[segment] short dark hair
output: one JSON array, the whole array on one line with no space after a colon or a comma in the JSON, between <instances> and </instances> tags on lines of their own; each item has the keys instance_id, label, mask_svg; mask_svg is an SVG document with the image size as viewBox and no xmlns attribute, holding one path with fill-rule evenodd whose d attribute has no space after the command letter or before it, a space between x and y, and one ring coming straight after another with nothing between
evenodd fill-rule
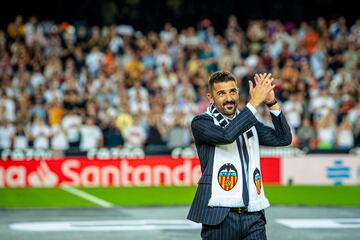
<instances>
[{"instance_id":1,"label":"short dark hair","mask_svg":"<svg viewBox=\"0 0 360 240\"><path fill-rule=\"evenodd\" d=\"M236 84L236 79L234 75L229 72L225 71L218 71L211 74L211 75L209 79L208 86L209 91L212 91L214 84L214 83L223 82L234 81Z\"/></svg>"}]
</instances>

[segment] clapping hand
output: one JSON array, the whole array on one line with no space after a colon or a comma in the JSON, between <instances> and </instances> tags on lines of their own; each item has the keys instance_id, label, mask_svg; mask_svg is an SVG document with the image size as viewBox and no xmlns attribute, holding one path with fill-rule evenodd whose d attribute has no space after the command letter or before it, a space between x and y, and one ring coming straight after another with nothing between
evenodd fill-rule
<instances>
[{"instance_id":1,"label":"clapping hand","mask_svg":"<svg viewBox=\"0 0 360 240\"><path fill-rule=\"evenodd\" d=\"M271 85L271 86L275 87L274 83L273 85L274 79L271 73L265 73L261 74L255 74L254 80L255 80L256 85L260 83L265 81L266 83L270 83ZM275 94L273 88L272 89L268 94L267 94L265 98L264 103L267 104L274 102L276 100L275 98Z\"/></svg>"},{"instance_id":2,"label":"clapping hand","mask_svg":"<svg viewBox=\"0 0 360 240\"><path fill-rule=\"evenodd\" d=\"M254 107L256 108L258 106L263 102L268 103L273 100L275 100L275 97L273 89L276 86L272 84L274 80L271 76L271 74L256 74L255 77L255 87L252 81L249 81L249 82L250 104Z\"/></svg>"}]
</instances>

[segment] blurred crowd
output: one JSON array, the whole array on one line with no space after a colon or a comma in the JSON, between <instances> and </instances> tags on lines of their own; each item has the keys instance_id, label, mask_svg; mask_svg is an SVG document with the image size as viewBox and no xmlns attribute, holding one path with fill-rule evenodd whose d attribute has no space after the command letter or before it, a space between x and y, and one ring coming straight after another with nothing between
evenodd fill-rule
<instances>
[{"instance_id":1,"label":"blurred crowd","mask_svg":"<svg viewBox=\"0 0 360 240\"><path fill-rule=\"evenodd\" d=\"M360 19L353 23L346 22L344 17L328 21L320 17L312 22L293 23L274 20L252 20L245 26L239 26L236 16L229 16L227 26L223 29L214 29L210 19L204 19L195 25L182 29L177 29L169 22L165 23L163 29L157 32L142 33L129 25L89 26L64 22L59 24L49 21L39 21L34 15L25 21L22 16L18 16L6 28L0 31L0 148L48 148L58 150L79 149L83 151L98 147L110 147L135 146L147 149L170 148L189 145L193 142L189 125L195 115L204 111L208 105L207 96L207 81L211 73L217 70L226 70L234 73L238 80L241 101L238 108L243 108L248 98L248 82L257 72L271 72L276 80L276 95L291 126L293 135L293 146L308 149L349 149L360 146ZM269 111L264 107L258 110L258 118L270 125Z\"/></svg>"}]
</instances>

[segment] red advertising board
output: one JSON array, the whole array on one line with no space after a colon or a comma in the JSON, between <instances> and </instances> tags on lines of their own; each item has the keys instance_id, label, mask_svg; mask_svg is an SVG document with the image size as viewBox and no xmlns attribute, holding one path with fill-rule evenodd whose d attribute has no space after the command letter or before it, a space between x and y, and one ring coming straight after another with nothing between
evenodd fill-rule
<instances>
[{"instance_id":1,"label":"red advertising board","mask_svg":"<svg viewBox=\"0 0 360 240\"><path fill-rule=\"evenodd\" d=\"M280 157L262 157L261 160L261 165L262 177L263 183L268 184L280 184Z\"/></svg>"},{"instance_id":2,"label":"red advertising board","mask_svg":"<svg viewBox=\"0 0 360 240\"><path fill-rule=\"evenodd\" d=\"M86 157L67 157L58 159L40 160L0 160L0 188L23 187L50 187L67 185L88 187L93 186L157 186L161 185L168 186L195 185L201 176L201 169L197 158L173 158L170 156L147 156L143 159L89 159ZM280 181L280 158L263 158L261 162L264 183L278 184Z\"/></svg>"}]
</instances>

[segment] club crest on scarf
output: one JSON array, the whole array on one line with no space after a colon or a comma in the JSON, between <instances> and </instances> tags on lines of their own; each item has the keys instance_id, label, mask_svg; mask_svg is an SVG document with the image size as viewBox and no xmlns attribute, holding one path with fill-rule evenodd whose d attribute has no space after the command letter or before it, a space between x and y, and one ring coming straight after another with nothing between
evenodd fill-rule
<instances>
[{"instance_id":1,"label":"club crest on scarf","mask_svg":"<svg viewBox=\"0 0 360 240\"><path fill-rule=\"evenodd\" d=\"M223 189L226 191L232 190L235 185L236 185L238 177L238 173L237 170L233 164L227 163L226 163L219 169L218 174L218 182L222 189Z\"/></svg>"},{"instance_id":2,"label":"club crest on scarf","mask_svg":"<svg viewBox=\"0 0 360 240\"><path fill-rule=\"evenodd\" d=\"M262 184L261 181L262 183L261 178L261 174L258 168L257 167L254 171L253 175L253 179L257 190L257 192L260 196Z\"/></svg>"}]
</instances>

